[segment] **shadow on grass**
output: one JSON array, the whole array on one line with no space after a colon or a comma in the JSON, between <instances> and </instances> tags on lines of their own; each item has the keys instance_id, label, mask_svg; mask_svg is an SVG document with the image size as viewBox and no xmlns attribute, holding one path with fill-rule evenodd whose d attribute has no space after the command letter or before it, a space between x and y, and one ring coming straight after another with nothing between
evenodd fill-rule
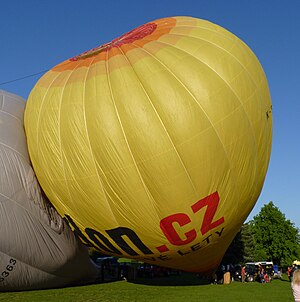
<instances>
[{"instance_id":1,"label":"shadow on grass","mask_svg":"<svg viewBox=\"0 0 300 302\"><path fill-rule=\"evenodd\" d=\"M182 273L179 275L173 275L162 277L152 277L154 278L147 277L141 278L137 278L133 280L128 280L129 283L154 286L181 286L206 285L210 284L210 281L206 278L197 276L196 274Z\"/></svg>"},{"instance_id":2,"label":"shadow on grass","mask_svg":"<svg viewBox=\"0 0 300 302\"><path fill-rule=\"evenodd\" d=\"M283 282L289 282L290 284L291 281L287 279L281 278L277 278L273 280L279 280Z\"/></svg>"},{"instance_id":3,"label":"shadow on grass","mask_svg":"<svg viewBox=\"0 0 300 302\"><path fill-rule=\"evenodd\" d=\"M134 279L130 278L126 280L128 283L144 285L155 286L192 286L207 285L212 284L212 281L208 278L204 276L200 276L194 273L182 272L176 274L172 274L168 276L142 277L137 277ZM119 279L108 279L102 280L94 283L96 284L111 283L122 281ZM287 277L277 278L272 281L272 282L276 280L283 282L290 282ZM256 284L261 282L255 281ZM237 282L239 281L234 281Z\"/></svg>"}]
</instances>

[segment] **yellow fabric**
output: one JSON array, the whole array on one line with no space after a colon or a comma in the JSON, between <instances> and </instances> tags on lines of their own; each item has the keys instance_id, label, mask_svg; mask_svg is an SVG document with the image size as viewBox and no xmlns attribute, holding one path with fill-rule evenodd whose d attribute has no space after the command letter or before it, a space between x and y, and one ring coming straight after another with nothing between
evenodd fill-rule
<instances>
[{"instance_id":1,"label":"yellow fabric","mask_svg":"<svg viewBox=\"0 0 300 302\"><path fill-rule=\"evenodd\" d=\"M272 130L271 102L266 77L256 57L244 43L228 31L207 21L188 17L176 17L154 21L105 45L61 63L43 76L32 90L25 110L25 126L32 163L38 178L44 190L61 215L65 216L84 242L97 248L102 252L141 260L156 264L190 271L209 272L219 264L225 251L256 202L262 188L270 157Z\"/></svg>"}]
</instances>

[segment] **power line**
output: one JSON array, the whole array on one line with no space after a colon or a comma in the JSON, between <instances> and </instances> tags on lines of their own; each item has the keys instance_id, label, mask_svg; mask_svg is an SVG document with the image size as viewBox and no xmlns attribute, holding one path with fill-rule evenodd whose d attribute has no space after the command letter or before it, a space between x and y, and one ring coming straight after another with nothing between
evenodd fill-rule
<instances>
[{"instance_id":1,"label":"power line","mask_svg":"<svg viewBox=\"0 0 300 302\"><path fill-rule=\"evenodd\" d=\"M48 71L49 70L45 70L32 74L28 75L18 78L4 82L0 83L0 87L1 86L11 83L22 80L28 78L33 77L39 75Z\"/></svg>"}]
</instances>

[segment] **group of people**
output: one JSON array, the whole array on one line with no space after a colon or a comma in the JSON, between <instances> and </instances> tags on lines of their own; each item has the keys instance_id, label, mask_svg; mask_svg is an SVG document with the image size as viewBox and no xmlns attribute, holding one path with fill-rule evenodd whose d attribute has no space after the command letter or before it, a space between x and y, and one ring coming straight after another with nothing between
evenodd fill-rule
<instances>
[{"instance_id":1,"label":"group of people","mask_svg":"<svg viewBox=\"0 0 300 302\"><path fill-rule=\"evenodd\" d=\"M260 265L258 269L254 275L253 278L258 281L258 280L262 283L267 283L271 282L271 276L265 268ZM243 282L247 281L247 277L246 266L242 266L241 272L241 276L242 282Z\"/></svg>"},{"instance_id":2,"label":"group of people","mask_svg":"<svg viewBox=\"0 0 300 302\"><path fill-rule=\"evenodd\" d=\"M259 265L258 275L260 279L261 283L269 283L271 280L271 275L269 275L267 269L266 269L261 265Z\"/></svg>"},{"instance_id":3,"label":"group of people","mask_svg":"<svg viewBox=\"0 0 300 302\"><path fill-rule=\"evenodd\" d=\"M269 283L271 280L271 276L269 276L269 274L265 271L262 269L262 271L260 273L260 277L261 283Z\"/></svg>"}]
</instances>

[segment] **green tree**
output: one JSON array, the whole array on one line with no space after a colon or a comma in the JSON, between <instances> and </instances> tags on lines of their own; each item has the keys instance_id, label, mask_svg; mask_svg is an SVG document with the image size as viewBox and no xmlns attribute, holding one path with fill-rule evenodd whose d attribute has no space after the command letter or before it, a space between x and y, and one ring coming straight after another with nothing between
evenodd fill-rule
<instances>
[{"instance_id":1,"label":"green tree","mask_svg":"<svg viewBox=\"0 0 300 302\"><path fill-rule=\"evenodd\" d=\"M227 264L238 264L244 262L244 245L242 241L242 235L240 230L236 235L235 237L228 248L223 258L222 263Z\"/></svg>"},{"instance_id":2,"label":"green tree","mask_svg":"<svg viewBox=\"0 0 300 302\"><path fill-rule=\"evenodd\" d=\"M260 213L254 217L250 223L252 233L253 231L254 247L253 256L258 260L271 260L275 263L280 265L287 264L291 264L293 260L298 259L300 255L299 252L299 246L300 242L299 231L290 220L286 219L285 215L271 202L270 202L262 207Z\"/></svg>"},{"instance_id":3,"label":"green tree","mask_svg":"<svg viewBox=\"0 0 300 302\"><path fill-rule=\"evenodd\" d=\"M248 223L243 224L241 228L241 239L243 246L243 258L245 263L248 262L253 262L257 260L257 255L255 247L254 238L253 224L252 222L248 222Z\"/></svg>"},{"instance_id":4,"label":"green tree","mask_svg":"<svg viewBox=\"0 0 300 302\"><path fill-rule=\"evenodd\" d=\"M249 222L244 224L243 224L240 230L232 241L223 258L222 263L227 263L238 264L249 262L253 262L260 258L256 250L254 240L253 222Z\"/></svg>"}]
</instances>

